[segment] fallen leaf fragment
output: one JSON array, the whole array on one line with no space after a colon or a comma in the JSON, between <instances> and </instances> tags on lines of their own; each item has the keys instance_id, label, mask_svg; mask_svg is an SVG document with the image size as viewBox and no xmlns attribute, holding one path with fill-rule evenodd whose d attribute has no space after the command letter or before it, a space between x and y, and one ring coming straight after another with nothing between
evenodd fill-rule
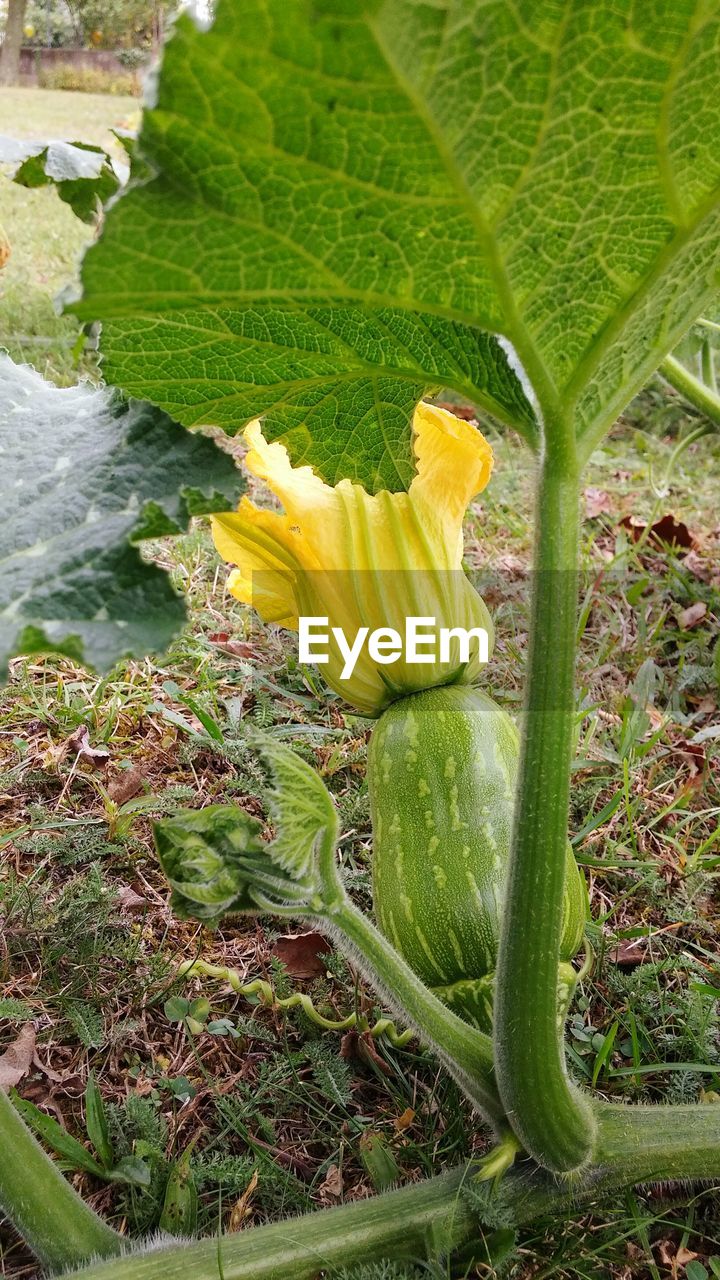
<instances>
[{"instance_id":1,"label":"fallen leaf fragment","mask_svg":"<svg viewBox=\"0 0 720 1280\"><path fill-rule=\"evenodd\" d=\"M0 1088L6 1091L16 1086L30 1070L35 1052L36 1033L32 1023L28 1023L23 1026L16 1039L0 1057Z\"/></svg>"},{"instance_id":2,"label":"fallen leaf fragment","mask_svg":"<svg viewBox=\"0 0 720 1280\"><path fill-rule=\"evenodd\" d=\"M605 491L592 485L584 489L585 511L586 519L592 519L596 518L602 514L612 514L613 508L609 494Z\"/></svg>"},{"instance_id":3,"label":"fallen leaf fragment","mask_svg":"<svg viewBox=\"0 0 720 1280\"><path fill-rule=\"evenodd\" d=\"M248 660L260 660L262 655L250 642L234 639L229 632L215 632L208 635L208 640L233 656Z\"/></svg>"},{"instance_id":4,"label":"fallen leaf fragment","mask_svg":"<svg viewBox=\"0 0 720 1280\"><path fill-rule=\"evenodd\" d=\"M38 1069L53 1083L64 1083L65 1079L65 1075L52 1069L41 1060L36 1049L33 1055L32 1064Z\"/></svg>"},{"instance_id":5,"label":"fallen leaf fragment","mask_svg":"<svg viewBox=\"0 0 720 1280\"><path fill-rule=\"evenodd\" d=\"M706 582L711 582L713 577L713 567L711 561L705 558L696 550L692 549L688 553L683 562L683 566L699 579Z\"/></svg>"},{"instance_id":6,"label":"fallen leaf fragment","mask_svg":"<svg viewBox=\"0 0 720 1280\"><path fill-rule=\"evenodd\" d=\"M272 952L273 956L282 961L291 976L299 978L313 978L323 976L326 971L326 964L323 957L332 951L331 945L323 935L315 931L286 935L277 941Z\"/></svg>"},{"instance_id":7,"label":"fallen leaf fragment","mask_svg":"<svg viewBox=\"0 0 720 1280\"><path fill-rule=\"evenodd\" d=\"M707 604L702 601L698 601L681 611L678 617L678 622L681 629L686 630L690 629L698 624L707 615Z\"/></svg>"},{"instance_id":8,"label":"fallen leaf fragment","mask_svg":"<svg viewBox=\"0 0 720 1280\"><path fill-rule=\"evenodd\" d=\"M89 733L87 725L81 725L68 738L65 745L68 751L78 758L98 767L104 766L110 758L110 751L105 747L93 747L89 740Z\"/></svg>"},{"instance_id":9,"label":"fallen leaf fragment","mask_svg":"<svg viewBox=\"0 0 720 1280\"><path fill-rule=\"evenodd\" d=\"M644 939L624 939L615 947L608 952L608 959L620 967L629 968L643 963L646 955Z\"/></svg>"},{"instance_id":10,"label":"fallen leaf fragment","mask_svg":"<svg viewBox=\"0 0 720 1280\"><path fill-rule=\"evenodd\" d=\"M415 1110L408 1106L400 1116L395 1119L394 1126L397 1132L403 1132L410 1128L414 1120L415 1114Z\"/></svg>"},{"instance_id":11,"label":"fallen leaf fragment","mask_svg":"<svg viewBox=\"0 0 720 1280\"><path fill-rule=\"evenodd\" d=\"M118 890L116 901L121 908L129 912L145 910L148 906L147 899L140 895L133 889L129 886L124 886Z\"/></svg>"},{"instance_id":12,"label":"fallen leaf fragment","mask_svg":"<svg viewBox=\"0 0 720 1280\"><path fill-rule=\"evenodd\" d=\"M323 1182L318 1189L322 1199L338 1199L342 1197L343 1191L343 1184L342 1175L339 1167L334 1164L330 1164L327 1174Z\"/></svg>"},{"instance_id":13,"label":"fallen leaf fragment","mask_svg":"<svg viewBox=\"0 0 720 1280\"><path fill-rule=\"evenodd\" d=\"M648 542L657 548L669 545L677 549L692 549L695 545L695 540L688 527L683 521L676 520L672 513L668 513L649 527ZM627 515L620 521L620 525L626 529L634 542L638 542L645 534L648 528L647 522L638 517Z\"/></svg>"},{"instance_id":14,"label":"fallen leaf fragment","mask_svg":"<svg viewBox=\"0 0 720 1280\"><path fill-rule=\"evenodd\" d=\"M356 1059L368 1065L374 1066L386 1076L392 1077L393 1070L377 1051L373 1037L367 1032L358 1032L353 1029L346 1032L341 1039L340 1055L344 1060L349 1061Z\"/></svg>"},{"instance_id":15,"label":"fallen leaf fragment","mask_svg":"<svg viewBox=\"0 0 720 1280\"><path fill-rule=\"evenodd\" d=\"M124 771L108 786L108 794L111 800L120 807L143 790L145 779L141 770L134 767Z\"/></svg>"}]
</instances>

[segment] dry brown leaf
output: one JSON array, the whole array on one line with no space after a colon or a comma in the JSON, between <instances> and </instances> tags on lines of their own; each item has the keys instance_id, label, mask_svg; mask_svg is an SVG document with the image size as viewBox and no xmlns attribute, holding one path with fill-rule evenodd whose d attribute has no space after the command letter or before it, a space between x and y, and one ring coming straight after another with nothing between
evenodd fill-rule
<instances>
[{"instance_id":1,"label":"dry brown leaf","mask_svg":"<svg viewBox=\"0 0 720 1280\"><path fill-rule=\"evenodd\" d=\"M377 1051L373 1037L367 1032L359 1033L353 1029L345 1033L341 1039L340 1056L348 1062L355 1058L369 1065L373 1065L385 1075L389 1077L393 1077L393 1070Z\"/></svg>"},{"instance_id":2,"label":"dry brown leaf","mask_svg":"<svg viewBox=\"0 0 720 1280\"><path fill-rule=\"evenodd\" d=\"M585 511L586 519L592 519L596 518L602 514L611 514L613 510L612 502L608 493L602 489L592 486L590 486L584 489Z\"/></svg>"},{"instance_id":3,"label":"dry brown leaf","mask_svg":"<svg viewBox=\"0 0 720 1280\"><path fill-rule=\"evenodd\" d=\"M624 939L615 947L608 952L608 959L620 967L631 968L643 963L646 957L645 939Z\"/></svg>"},{"instance_id":4,"label":"dry brown leaf","mask_svg":"<svg viewBox=\"0 0 720 1280\"><path fill-rule=\"evenodd\" d=\"M318 1189L321 1198L326 1199L338 1199L342 1197L343 1191L343 1181L341 1172L339 1166L331 1164L328 1169L327 1174L323 1182Z\"/></svg>"},{"instance_id":5,"label":"dry brown leaf","mask_svg":"<svg viewBox=\"0 0 720 1280\"><path fill-rule=\"evenodd\" d=\"M680 550L685 549L692 549L695 545L695 539L685 523L676 519L672 513L668 513L651 525L648 537L649 544L661 548L668 545ZM645 534L648 523L641 518L627 515L620 521L620 525L626 529L635 543Z\"/></svg>"},{"instance_id":6,"label":"dry brown leaf","mask_svg":"<svg viewBox=\"0 0 720 1280\"><path fill-rule=\"evenodd\" d=\"M140 911L145 910L148 906L148 901L129 886L124 886L118 890L116 901L125 911Z\"/></svg>"},{"instance_id":7,"label":"dry brown leaf","mask_svg":"<svg viewBox=\"0 0 720 1280\"><path fill-rule=\"evenodd\" d=\"M0 1088L6 1091L16 1086L30 1070L35 1052L36 1034L34 1026L30 1023L25 1023L15 1040L0 1057Z\"/></svg>"},{"instance_id":8,"label":"dry brown leaf","mask_svg":"<svg viewBox=\"0 0 720 1280\"><path fill-rule=\"evenodd\" d=\"M689 769L691 778L703 773L706 762L706 752L702 743L697 743L683 739L679 739L672 744L672 752L682 756Z\"/></svg>"},{"instance_id":9,"label":"dry brown leaf","mask_svg":"<svg viewBox=\"0 0 720 1280\"><path fill-rule=\"evenodd\" d=\"M88 727L82 724L67 739L65 745L67 750L79 758L97 767L103 767L108 761L111 755L107 747L94 747L90 744Z\"/></svg>"},{"instance_id":10,"label":"dry brown leaf","mask_svg":"<svg viewBox=\"0 0 720 1280\"><path fill-rule=\"evenodd\" d=\"M681 1245L678 1248L675 1260L677 1265L683 1267L687 1266L688 1263L697 1259L699 1255L696 1253Z\"/></svg>"},{"instance_id":11,"label":"dry brown leaf","mask_svg":"<svg viewBox=\"0 0 720 1280\"><path fill-rule=\"evenodd\" d=\"M229 1219L228 1230L232 1232L240 1230L245 1220L251 1211L250 1201L258 1183L258 1173L255 1169L247 1186L232 1208Z\"/></svg>"},{"instance_id":12,"label":"dry brown leaf","mask_svg":"<svg viewBox=\"0 0 720 1280\"><path fill-rule=\"evenodd\" d=\"M710 561L704 557L695 549L691 549L685 557L683 561L683 567L691 572L694 576L703 581L710 582L713 577L713 567Z\"/></svg>"},{"instance_id":13,"label":"dry brown leaf","mask_svg":"<svg viewBox=\"0 0 720 1280\"><path fill-rule=\"evenodd\" d=\"M681 611L678 617L678 623L681 629L686 630L690 629L697 625L707 614L707 604L702 601L698 601Z\"/></svg>"},{"instance_id":14,"label":"dry brown leaf","mask_svg":"<svg viewBox=\"0 0 720 1280\"><path fill-rule=\"evenodd\" d=\"M477 410L471 406L437 401L438 407L444 409L458 418L478 425Z\"/></svg>"},{"instance_id":15,"label":"dry brown leaf","mask_svg":"<svg viewBox=\"0 0 720 1280\"><path fill-rule=\"evenodd\" d=\"M143 786L145 779L143 773L139 768L134 767L124 771L108 786L108 794L110 798L116 805L121 806L143 790Z\"/></svg>"},{"instance_id":16,"label":"dry brown leaf","mask_svg":"<svg viewBox=\"0 0 720 1280\"><path fill-rule=\"evenodd\" d=\"M53 1083L61 1083L65 1081L65 1076L46 1065L40 1058L37 1049L33 1055L32 1064L37 1068Z\"/></svg>"},{"instance_id":17,"label":"dry brown leaf","mask_svg":"<svg viewBox=\"0 0 720 1280\"><path fill-rule=\"evenodd\" d=\"M278 940L273 948L272 955L282 961L291 976L308 979L323 976L326 972L326 964L323 957L333 950L324 935L314 931L286 935Z\"/></svg>"},{"instance_id":18,"label":"dry brown leaf","mask_svg":"<svg viewBox=\"0 0 720 1280\"><path fill-rule=\"evenodd\" d=\"M209 642L217 645L224 651L235 656L248 660L258 660L263 657L258 650L249 642L234 639L230 632L215 632L208 635Z\"/></svg>"},{"instance_id":19,"label":"dry brown leaf","mask_svg":"<svg viewBox=\"0 0 720 1280\"><path fill-rule=\"evenodd\" d=\"M659 1260L671 1269L668 1274L671 1280L680 1280L688 1263L698 1258L698 1254L681 1245L676 1248L673 1241L661 1241L658 1247Z\"/></svg>"},{"instance_id":20,"label":"dry brown leaf","mask_svg":"<svg viewBox=\"0 0 720 1280\"><path fill-rule=\"evenodd\" d=\"M415 1112L412 1108L408 1107L404 1111L400 1116L395 1119L394 1126L397 1132L403 1132L410 1128L414 1120Z\"/></svg>"}]
</instances>

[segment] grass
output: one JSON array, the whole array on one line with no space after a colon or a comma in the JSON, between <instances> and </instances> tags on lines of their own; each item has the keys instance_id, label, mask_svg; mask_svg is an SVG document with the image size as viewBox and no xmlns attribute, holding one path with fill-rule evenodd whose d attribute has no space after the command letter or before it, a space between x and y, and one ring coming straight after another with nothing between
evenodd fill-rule
<instances>
[{"instance_id":1,"label":"grass","mask_svg":"<svg viewBox=\"0 0 720 1280\"><path fill-rule=\"evenodd\" d=\"M259 623L230 599L205 528L198 524L187 536L152 547L191 601L191 625L163 660L126 663L101 679L61 659L17 660L0 705L0 914L0 1052L32 1021L39 1050L19 1090L87 1143L83 1096L90 1070L100 1086L115 1156L142 1155L152 1174L149 1188L105 1184L80 1171L72 1175L85 1196L130 1235L157 1225L169 1172L191 1143L202 1230L243 1225L372 1192L394 1161L401 1179L416 1179L482 1149L483 1142L453 1084L414 1041L404 1048L320 1030L300 1012L262 1008L215 980L177 982L177 964L194 955L270 981L280 996L307 990L325 1015L340 1018L360 1001L370 1014L378 1004L339 956L329 955L311 980L292 978L273 953L281 929L269 918L212 933L172 918L151 846L150 819L179 805L231 800L262 817L264 780L243 742L246 725L277 726L321 770L341 809L345 874L358 901L370 908L370 834L363 765L368 725L310 687L294 661L291 637ZM656 386L641 395L592 462L587 481L583 559L585 596L578 677L579 706L570 834L590 887L597 966L574 1003L568 1029L568 1055L573 1073L617 1100L720 1098L718 908L720 739L709 732L718 721L720 570L717 494L720 483L720 440L706 438L680 456L666 497L654 495L676 440L689 429L693 414ZM494 1240L493 1262L462 1259L452 1274L525 1277L684 1277L700 1280L720 1256L720 1200L679 1187L630 1194L573 1220L538 1222L515 1242ZM0 189L13 254L0 307L0 333L12 336L12 351L60 382L75 378L73 322L54 318L49 295L72 277L86 232L50 191L26 192L7 184ZM525 454L512 439L496 436L497 474L467 520L467 561L495 615L499 646L487 674L488 688L510 710L518 709L526 648L531 471ZM63 133L93 140L118 116L118 100L22 91L25 130L40 133L63 111ZM653 521L671 510L696 539L692 549L635 542L624 517ZM0 1235L1 1274L19 1280L36 1272L23 1246L7 1231ZM210 1001L198 1033L178 1013L177 996ZM83 758L74 735L81 726L108 754L105 763ZM188 694L215 726L209 734L185 700ZM690 625L685 610L701 601L707 611Z\"/></svg>"},{"instance_id":2,"label":"grass","mask_svg":"<svg viewBox=\"0 0 720 1280\"><path fill-rule=\"evenodd\" d=\"M10 247L9 261L0 274L0 349L6 349L15 360L32 364L38 371L59 385L70 385L80 376L96 377L97 362L93 351L87 351L79 358L74 350L80 330L75 318L59 315L54 301L62 289L77 285L80 254L93 237L93 229L80 222L50 187L29 190L7 181L0 165L0 226ZM117 156L123 153L110 132L111 128L135 128L139 119L139 104L134 98L5 87L0 90L0 113L6 131L16 138L81 140L103 146Z\"/></svg>"}]
</instances>

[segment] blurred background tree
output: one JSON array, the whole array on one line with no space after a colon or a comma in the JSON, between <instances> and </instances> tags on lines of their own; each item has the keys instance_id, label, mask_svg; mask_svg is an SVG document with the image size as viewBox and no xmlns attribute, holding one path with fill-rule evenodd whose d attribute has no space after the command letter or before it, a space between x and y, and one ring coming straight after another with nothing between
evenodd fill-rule
<instances>
[{"instance_id":1,"label":"blurred background tree","mask_svg":"<svg viewBox=\"0 0 720 1280\"><path fill-rule=\"evenodd\" d=\"M19 74L20 51L24 37L24 27L26 23L26 16L27 0L8 0L5 13L3 41L0 51L0 85L12 85L17 82Z\"/></svg>"},{"instance_id":2,"label":"blurred background tree","mask_svg":"<svg viewBox=\"0 0 720 1280\"><path fill-rule=\"evenodd\" d=\"M157 48L162 39L168 20L179 7L177 0L9 0L5 6L4 38L0 66L1 83L16 83L20 46L43 47L76 47L149 52ZM14 68L12 75L4 75L10 68ZM0 23L3 16L0 5Z\"/></svg>"}]
</instances>

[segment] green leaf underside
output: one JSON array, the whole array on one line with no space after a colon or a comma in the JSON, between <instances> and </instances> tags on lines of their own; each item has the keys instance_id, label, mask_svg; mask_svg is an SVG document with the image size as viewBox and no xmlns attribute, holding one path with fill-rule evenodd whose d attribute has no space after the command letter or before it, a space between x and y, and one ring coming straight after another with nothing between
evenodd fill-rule
<instances>
[{"instance_id":1,"label":"green leaf underside","mask_svg":"<svg viewBox=\"0 0 720 1280\"><path fill-rule=\"evenodd\" d=\"M609 424L707 302L717 283L720 100L714 88L720 14L712 0L644 5L627 0L433 0L298 0L219 0L214 28L204 34L182 18L166 53L157 109L146 113L140 145L159 175L118 202L109 214L102 240L86 257L81 315L105 321L104 348L110 378L160 402L186 421L242 422L250 411L269 413L269 435L289 434L296 458L314 462L330 479L348 470L374 487L407 484L409 457L406 407L420 388L446 383L483 405L493 397L500 417L527 432L527 416L499 346L481 347L478 328L506 335L522 362L548 421L572 412L579 430L591 438ZM378 331L387 316L403 318L401 378L396 340L365 342L365 326ZM375 366L377 407L369 407L368 363ZM364 367L351 377L351 353L360 347Z\"/></svg>"},{"instance_id":2,"label":"green leaf underside","mask_svg":"<svg viewBox=\"0 0 720 1280\"><path fill-rule=\"evenodd\" d=\"M330 484L347 477L373 491L407 489L415 472L408 424L417 401L427 394L449 385L532 438L535 430L533 415L520 383L495 337L481 330L431 317L428 321L400 309L266 304L261 302L243 311L227 306L165 311L160 319L135 314L132 319L105 322L103 330L104 372L125 389L142 388L142 394L187 424L212 422L233 434L251 419L266 413L264 429L268 439L282 439L296 464L311 463Z\"/></svg>"},{"instance_id":3,"label":"green leaf underside","mask_svg":"<svg viewBox=\"0 0 720 1280\"><path fill-rule=\"evenodd\" d=\"M276 742L268 735L256 734L254 741L271 773L274 785L268 797L276 835L269 849L269 857L293 879L299 882L310 881L315 863L317 840L324 829L334 830L337 821L331 796L316 771L293 750Z\"/></svg>"},{"instance_id":4,"label":"green leaf underside","mask_svg":"<svg viewBox=\"0 0 720 1280\"><path fill-rule=\"evenodd\" d=\"M14 139L2 136L0 140L0 163L12 163L17 165L11 179L20 185L31 188L54 184L61 199L70 205L74 213L82 220L89 223L96 221L100 207L117 191L121 182L110 157L103 149L81 142L50 141L46 143Z\"/></svg>"},{"instance_id":5,"label":"green leaf underside","mask_svg":"<svg viewBox=\"0 0 720 1280\"><path fill-rule=\"evenodd\" d=\"M17 652L60 651L104 669L122 656L164 649L185 620L184 606L164 572L142 560L133 543L140 538L182 531L193 513L225 509L235 502L241 479L230 458L204 437L186 432L160 410L144 403L123 400L116 392L84 386L56 389L31 369L0 356L0 462L3 478L4 509L0 540L0 666Z\"/></svg>"}]
</instances>

